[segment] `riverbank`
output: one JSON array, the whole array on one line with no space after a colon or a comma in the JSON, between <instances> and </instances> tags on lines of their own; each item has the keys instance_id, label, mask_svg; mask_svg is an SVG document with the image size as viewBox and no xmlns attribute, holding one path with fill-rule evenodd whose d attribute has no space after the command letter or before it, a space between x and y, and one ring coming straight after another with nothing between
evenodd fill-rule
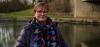
<instances>
[{"instance_id":1,"label":"riverbank","mask_svg":"<svg viewBox=\"0 0 100 47\"><path fill-rule=\"evenodd\" d=\"M87 24L100 25L100 19L86 18L88 19L84 18L52 18L53 21L60 23L64 23L77 24ZM18 18L0 18L0 22L27 22L32 18L29 17L21 19L20 17Z\"/></svg>"},{"instance_id":2,"label":"riverbank","mask_svg":"<svg viewBox=\"0 0 100 47\"><path fill-rule=\"evenodd\" d=\"M75 24L91 24L100 25L100 19L87 18L60 18L56 20L55 18L56 23L57 22L62 22Z\"/></svg>"},{"instance_id":3,"label":"riverbank","mask_svg":"<svg viewBox=\"0 0 100 47\"><path fill-rule=\"evenodd\" d=\"M78 18L74 18L72 13L58 13L54 12L50 12L48 13L49 17L50 17L54 20L52 21L63 23L61 22L65 23L66 21L66 23L77 24L93 24L100 25L100 17L99 19L95 18L89 18L91 17L87 18L80 18L82 17ZM17 22L15 21L20 22L26 22L30 20L32 16L30 16L34 14L32 11L32 9L28 9L26 10L16 12L6 13L0 13L0 22Z\"/></svg>"}]
</instances>

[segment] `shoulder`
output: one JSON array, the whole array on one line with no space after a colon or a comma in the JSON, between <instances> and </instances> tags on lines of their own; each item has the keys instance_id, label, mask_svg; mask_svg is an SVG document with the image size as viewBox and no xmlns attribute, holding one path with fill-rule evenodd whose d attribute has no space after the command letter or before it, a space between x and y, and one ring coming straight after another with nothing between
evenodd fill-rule
<instances>
[{"instance_id":1,"label":"shoulder","mask_svg":"<svg viewBox=\"0 0 100 47\"><path fill-rule=\"evenodd\" d=\"M30 21L26 23L23 27L24 30L30 30L32 27L32 23L30 23Z\"/></svg>"},{"instance_id":2,"label":"shoulder","mask_svg":"<svg viewBox=\"0 0 100 47\"><path fill-rule=\"evenodd\" d=\"M23 27L21 30L20 35L23 36L27 36L25 35L30 36L32 32L31 33L32 27L30 23L28 23L24 26Z\"/></svg>"},{"instance_id":3,"label":"shoulder","mask_svg":"<svg viewBox=\"0 0 100 47\"><path fill-rule=\"evenodd\" d=\"M24 29L28 30L32 30L35 29L36 24L35 26L36 22L36 18L34 17L26 23L24 27Z\"/></svg>"}]
</instances>

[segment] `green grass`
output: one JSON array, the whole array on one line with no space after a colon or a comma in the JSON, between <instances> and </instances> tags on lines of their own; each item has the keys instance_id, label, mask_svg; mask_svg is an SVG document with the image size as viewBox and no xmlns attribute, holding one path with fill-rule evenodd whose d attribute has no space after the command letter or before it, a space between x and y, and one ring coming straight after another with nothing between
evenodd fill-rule
<instances>
[{"instance_id":1,"label":"green grass","mask_svg":"<svg viewBox=\"0 0 100 47\"><path fill-rule=\"evenodd\" d=\"M35 14L34 13L32 9L28 9L26 10L20 11L7 13L0 13L1 18L2 17L6 17L10 19L11 18L16 18L23 19L27 19L33 17L31 16ZM73 17L68 15L63 15L59 13L56 13L56 14L53 12L49 12L48 15L53 18L68 18Z\"/></svg>"},{"instance_id":2,"label":"green grass","mask_svg":"<svg viewBox=\"0 0 100 47\"><path fill-rule=\"evenodd\" d=\"M28 9L26 10L20 11L7 13L0 13L0 15L11 16L32 16L32 13L33 15L32 9Z\"/></svg>"},{"instance_id":3,"label":"green grass","mask_svg":"<svg viewBox=\"0 0 100 47\"><path fill-rule=\"evenodd\" d=\"M14 18L23 19L21 20L31 18L34 13L33 13L32 9L29 9L25 10L19 11L7 13L0 13L0 16L3 17L10 19L16 19Z\"/></svg>"}]
</instances>

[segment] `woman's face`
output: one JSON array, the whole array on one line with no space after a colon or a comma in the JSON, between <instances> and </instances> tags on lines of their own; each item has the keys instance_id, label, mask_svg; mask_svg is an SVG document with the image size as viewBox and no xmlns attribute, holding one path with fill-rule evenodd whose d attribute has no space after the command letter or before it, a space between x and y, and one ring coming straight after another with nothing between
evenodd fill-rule
<instances>
[{"instance_id":1,"label":"woman's face","mask_svg":"<svg viewBox=\"0 0 100 47\"><path fill-rule=\"evenodd\" d=\"M48 10L43 7L38 7L36 10L36 11L35 15L38 21L46 21L47 17Z\"/></svg>"}]
</instances>

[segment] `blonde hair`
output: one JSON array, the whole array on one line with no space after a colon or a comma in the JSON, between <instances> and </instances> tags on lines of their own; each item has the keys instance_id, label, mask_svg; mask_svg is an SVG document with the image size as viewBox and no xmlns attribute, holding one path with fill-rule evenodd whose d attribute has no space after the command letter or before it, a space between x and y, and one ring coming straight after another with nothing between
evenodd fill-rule
<instances>
[{"instance_id":1,"label":"blonde hair","mask_svg":"<svg viewBox=\"0 0 100 47\"><path fill-rule=\"evenodd\" d=\"M33 9L35 13L37 9L37 8L42 7L48 10L49 10L49 8L48 4L43 2L40 2L36 4Z\"/></svg>"}]
</instances>

